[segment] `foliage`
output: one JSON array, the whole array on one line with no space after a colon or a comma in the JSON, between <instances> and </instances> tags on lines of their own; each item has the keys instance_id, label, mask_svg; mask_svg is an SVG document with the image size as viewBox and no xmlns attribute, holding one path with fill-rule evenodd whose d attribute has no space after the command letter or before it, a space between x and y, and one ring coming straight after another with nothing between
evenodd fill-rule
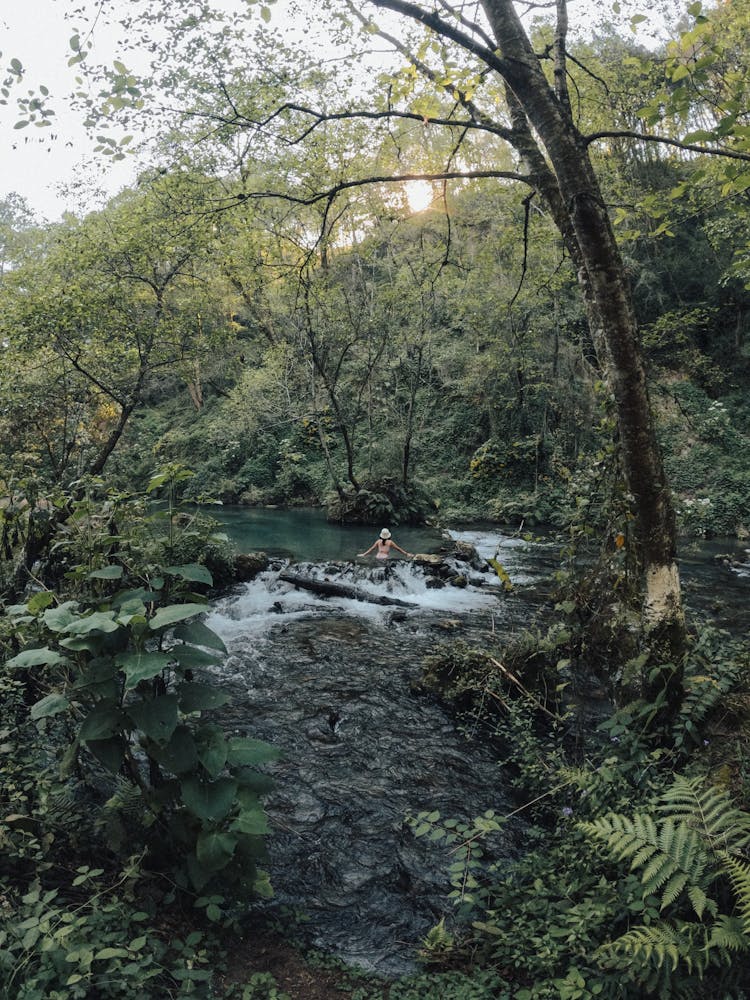
<instances>
[{"instance_id":1,"label":"foliage","mask_svg":"<svg viewBox=\"0 0 750 1000\"><path fill-rule=\"evenodd\" d=\"M221 639L198 619L207 607L195 588L211 587L214 578L203 563L169 564L191 538L191 519L181 525L174 491L187 473L172 466L152 478L151 490L167 492L165 507L153 516L165 533L150 540L151 563L144 558L147 548L137 544L138 531L126 540L111 530L122 514L123 497L110 497L100 509L89 496L74 504L59 543L71 558L85 553L87 563L70 566L64 576L78 591L78 597L65 600L45 589L6 610L19 652L4 664L12 684L22 683L32 718L53 743L61 743L59 770L60 782L72 782L74 774L95 788L105 774L122 777L141 793L141 811L129 823L127 810L114 807L121 795L107 803L107 831L112 844L141 843L149 849L152 863L183 874L199 890L218 877L267 894L267 876L256 868L267 824L259 799L269 782L255 767L276 757L275 749L255 739L225 736L220 726L203 718L228 700L207 678L196 679L219 662L226 651ZM140 538L147 537L143 518Z\"/></svg>"},{"instance_id":2,"label":"foliage","mask_svg":"<svg viewBox=\"0 0 750 1000\"><path fill-rule=\"evenodd\" d=\"M743 860L750 842L750 815L735 808L725 790L703 786L702 779L679 778L662 794L654 815L637 814L631 818L620 814L609 814L592 823L579 824L586 836L603 841L614 858L629 862L631 872L640 873L642 900L654 900L659 912L651 920L601 944L596 956L605 968L612 969L652 994L670 996L701 988L701 983L714 977L717 984L726 983L725 988L742 982L741 963L735 961L736 954L750 950L750 923L745 919L750 901L750 883ZM728 907L717 885L722 875L728 877L738 897Z\"/></svg>"},{"instance_id":3,"label":"foliage","mask_svg":"<svg viewBox=\"0 0 750 1000\"><path fill-rule=\"evenodd\" d=\"M183 938L167 934L154 923L154 914L138 909L134 890L140 875L136 858L117 878L108 877L102 870L80 865L70 883L46 889L38 878L31 881L25 891L6 894L0 916L0 987L4 995L26 1000L46 1000L53 997L69 999L90 997L139 999L149 997L185 996L208 997L211 979L206 934L196 929Z\"/></svg>"}]
</instances>

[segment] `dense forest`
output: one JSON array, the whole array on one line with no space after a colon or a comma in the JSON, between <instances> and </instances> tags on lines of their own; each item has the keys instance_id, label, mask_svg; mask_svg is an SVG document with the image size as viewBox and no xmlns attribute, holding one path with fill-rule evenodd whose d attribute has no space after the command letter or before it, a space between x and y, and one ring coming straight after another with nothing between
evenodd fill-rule
<instances>
[{"instance_id":1,"label":"dense forest","mask_svg":"<svg viewBox=\"0 0 750 1000\"><path fill-rule=\"evenodd\" d=\"M642 14L615 3L604 19L576 25L565 4L340 2L315 15L332 58L323 60L264 4L237 15L189 4L144 3L126 18L125 62L99 67L91 35L77 30L68 43L83 76L72 102L96 134L103 163L142 144L139 179L99 208L46 224L17 193L0 198L0 588L3 602L0 989L7 998L287 997L270 973L232 966L233 942L252 937L273 886L264 865L270 744L221 726L227 695L210 671L227 649L200 614L238 578L236 554L211 515L214 505L323 507L332 522L378 526L491 522L521 534L542 526L566 539L552 603L556 619L511 648L447 643L425 666L425 686L460 713L481 719L492 745L514 748L503 770L532 808L528 849L509 874L484 869L470 846L498 829L494 816L469 824L426 812L415 833L462 848L445 869L459 902L452 917L415 945L426 971L388 983L325 967L290 997L429 998L746 997L750 940L749 665L746 647L684 613L675 559L681 537L746 539L750 531L750 140L747 0L665 13L670 37L641 41ZM604 689L607 717L584 737L566 686ZM18 130L50 124L52 94L17 97ZM25 69L12 59L2 93L14 101ZM128 70L126 53L151 52L149 74ZM574 823L558 790L574 786L581 797Z\"/></svg>"}]
</instances>

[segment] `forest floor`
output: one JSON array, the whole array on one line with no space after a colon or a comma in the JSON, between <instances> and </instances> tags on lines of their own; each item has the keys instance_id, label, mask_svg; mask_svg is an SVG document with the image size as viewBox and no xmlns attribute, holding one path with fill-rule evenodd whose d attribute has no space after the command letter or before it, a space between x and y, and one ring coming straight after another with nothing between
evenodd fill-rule
<instances>
[{"instance_id":1,"label":"forest floor","mask_svg":"<svg viewBox=\"0 0 750 1000\"><path fill-rule=\"evenodd\" d=\"M271 982L266 978L268 992L261 995L288 1000L345 1000L367 982L385 999L388 994L388 986L384 982L363 979L362 975L335 964L320 964L308 958L300 948L273 931L263 930L239 943L227 958L227 967L222 985L227 992L233 986L241 997L244 985L258 983L258 976L272 977L278 993L270 992ZM256 992L251 992L252 997L261 996Z\"/></svg>"}]
</instances>

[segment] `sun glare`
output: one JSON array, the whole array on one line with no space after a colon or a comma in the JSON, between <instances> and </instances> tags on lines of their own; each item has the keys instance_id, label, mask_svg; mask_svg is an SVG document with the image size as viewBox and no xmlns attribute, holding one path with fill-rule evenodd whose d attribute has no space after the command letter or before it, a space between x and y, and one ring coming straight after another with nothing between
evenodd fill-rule
<instances>
[{"instance_id":1,"label":"sun glare","mask_svg":"<svg viewBox=\"0 0 750 1000\"><path fill-rule=\"evenodd\" d=\"M410 210L414 213L419 213L431 206L433 199L433 190L432 186L428 181L420 180L407 181L404 186L407 200Z\"/></svg>"}]
</instances>

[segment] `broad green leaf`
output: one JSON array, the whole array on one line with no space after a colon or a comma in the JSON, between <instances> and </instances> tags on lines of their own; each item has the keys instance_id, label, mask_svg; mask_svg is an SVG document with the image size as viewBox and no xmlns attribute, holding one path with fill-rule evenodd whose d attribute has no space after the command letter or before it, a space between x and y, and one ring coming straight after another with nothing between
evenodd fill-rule
<instances>
[{"instance_id":1,"label":"broad green leaf","mask_svg":"<svg viewBox=\"0 0 750 1000\"><path fill-rule=\"evenodd\" d=\"M169 694L145 701L136 702L126 706L127 713L138 729L151 739L159 743L165 744L171 737L177 725L178 717L178 700L176 695Z\"/></svg>"},{"instance_id":2,"label":"broad green leaf","mask_svg":"<svg viewBox=\"0 0 750 1000\"><path fill-rule=\"evenodd\" d=\"M120 579L123 574L123 567L120 565L109 565L109 566L96 570L92 571L88 574L89 578L108 580Z\"/></svg>"},{"instance_id":3,"label":"broad green leaf","mask_svg":"<svg viewBox=\"0 0 750 1000\"><path fill-rule=\"evenodd\" d=\"M107 633L117 631L120 626L114 619L115 614L112 610L107 612L95 612L82 618L78 618L70 623L64 630L69 635L87 635L92 632L99 631Z\"/></svg>"},{"instance_id":4,"label":"broad green leaf","mask_svg":"<svg viewBox=\"0 0 750 1000\"><path fill-rule=\"evenodd\" d=\"M209 570L204 565L198 564L188 564L180 566L169 566L164 568L164 573L178 576L187 581L204 583L209 585L213 585L213 578Z\"/></svg>"},{"instance_id":5,"label":"broad green leaf","mask_svg":"<svg viewBox=\"0 0 750 1000\"><path fill-rule=\"evenodd\" d=\"M203 868L213 872L223 869L230 861L237 843L236 838L224 833L210 832L204 832L199 835L196 845L196 856L199 863Z\"/></svg>"},{"instance_id":6,"label":"broad green leaf","mask_svg":"<svg viewBox=\"0 0 750 1000\"><path fill-rule=\"evenodd\" d=\"M230 826L230 831L249 835L263 835L270 832L267 816L261 807L254 810L248 811L243 810L237 818Z\"/></svg>"},{"instance_id":7,"label":"broad green leaf","mask_svg":"<svg viewBox=\"0 0 750 1000\"><path fill-rule=\"evenodd\" d=\"M70 703L65 696L57 692L53 692L40 700L33 705L30 712L31 719L35 720L52 716L64 711L69 707Z\"/></svg>"},{"instance_id":8,"label":"broad green leaf","mask_svg":"<svg viewBox=\"0 0 750 1000\"><path fill-rule=\"evenodd\" d=\"M246 765L253 765L278 759L280 755L280 750L272 745L262 741L248 738L235 737L229 740L227 762L231 765L241 766Z\"/></svg>"},{"instance_id":9,"label":"broad green leaf","mask_svg":"<svg viewBox=\"0 0 750 1000\"><path fill-rule=\"evenodd\" d=\"M104 638L102 634L95 634L88 636L73 636L66 638L60 639L60 645L72 651L81 651L85 650L94 653L100 652L102 650Z\"/></svg>"},{"instance_id":10,"label":"broad green leaf","mask_svg":"<svg viewBox=\"0 0 750 1000\"><path fill-rule=\"evenodd\" d=\"M204 782L193 776L181 781L181 794L183 802L194 815L203 820L217 821L223 819L232 808L237 790L237 782L230 778L224 777L212 782Z\"/></svg>"},{"instance_id":11,"label":"broad green leaf","mask_svg":"<svg viewBox=\"0 0 750 1000\"><path fill-rule=\"evenodd\" d=\"M46 610L43 616L44 623L51 631L58 632L63 632L78 616L74 613L78 606L77 602L66 602L58 607Z\"/></svg>"},{"instance_id":12,"label":"broad green leaf","mask_svg":"<svg viewBox=\"0 0 750 1000\"><path fill-rule=\"evenodd\" d=\"M94 960L105 960L115 958L125 958L129 956L128 950L124 948L112 947L111 946L102 949L94 954Z\"/></svg>"},{"instance_id":13,"label":"broad green leaf","mask_svg":"<svg viewBox=\"0 0 750 1000\"><path fill-rule=\"evenodd\" d=\"M161 766L173 774L180 775L190 772L198 765L198 759L197 752L192 733L187 726L181 725L176 728L167 745L163 746L154 745L149 747L148 752Z\"/></svg>"},{"instance_id":14,"label":"broad green leaf","mask_svg":"<svg viewBox=\"0 0 750 1000\"><path fill-rule=\"evenodd\" d=\"M159 652L130 652L117 655L115 662L124 672L126 677L125 686L126 691L134 689L140 681L148 680L156 676L169 666L171 658L168 654Z\"/></svg>"},{"instance_id":15,"label":"broad green leaf","mask_svg":"<svg viewBox=\"0 0 750 1000\"><path fill-rule=\"evenodd\" d=\"M83 741L107 739L119 733L123 729L124 718L122 712L116 707L110 704L99 704L87 715L82 724L79 733L79 738Z\"/></svg>"},{"instance_id":16,"label":"broad green leaf","mask_svg":"<svg viewBox=\"0 0 750 1000\"><path fill-rule=\"evenodd\" d=\"M196 734L195 738L199 761L211 776L217 776L225 766L227 758L228 748L222 729L215 725L209 725L201 728Z\"/></svg>"},{"instance_id":17,"label":"broad green leaf","mask_svg":"<svg viewBox=\"0 0 750 1000\"><path fill-rule=\"evenodd\" d=\"M176 638L192 644L218 650L223 653L227 652L226 646L220 636L202 622L200 621L194 621L187 624L179 626L174 633Z\"/></svg>"},{"instance_id":18,"label":"broad green leaf","mask_svg":"<svg viewBox=\"0 0 750 1000\"><path fill-rule=\"evenodd\" d=\"M6 662L6 666L12 668L26 668L45 665L53 665L66 664L70 662L67 658L57 651L51 650L47 647L25 650Z\"/></svg>"},{"instance_id":19,"label":"broad green leaf","mask_svg":"<svg viewBox=\"0 0 750 1000\"><path fill-rule=\"evenodd\" d=\"M220 658L221 660L221 654L217 651L211 652L189 645L173 645L169 650L169 656L178 663L182 668L191 668L215 665Z\"/></svg>"},{"instance_id":20,"label":"broad green leaf","mask_svg":"<svg viewBox=\"0 0 750 1000\"><path fill-rule=\"evenodd\" d=\"M210 880L212 872L200 864L195 856L191 854L187 858L187 866L189 875L194 888L199 892L205 887Z\"/></svg>"},{"instance_id":21,"label":"broad green leaf","mask_svg":"<svg viewBox=\"0 0 750 1000\"><path fill-rule=\"evenodd\" d=\"M125 758L125 740L118 736L114 736L107 740L89 740L86 745L99 762L115 775L119 771Z\"/></svg>"},{"instance_id":22,"label":"broad green leaf","mask_svg":"<svg viewBox=\"0 0 750 1000\"><path fill-rule=\"evenodd\" d=\"M143 588L136 588L120 592L112 598L111 604L115 608L129 613L133 613L133 606L145 609L145 605L157 599L157 595L154 591Z\"/></svg>"},{"instance_id":23,"label":"broad green leaf","mask_svg":"<svg viewBox=\"0 0 750 1000\"><path fill-rule=\"evenodd\" d=\"M229 702L231 698L226 692L213 685L196 682L183 682L178 689L180 709L186 713L217 708Z\"/></svg>"},{"instance_id":24,"label":"broad green leaf","mask_svg":"<svg viewBox=\"0 0 750 1000\"><path fill-rule=\"evenodd\" d=\"M197 615L206 613L208 607L204 604L188 603L179 605L172 605L159 609L149 623L151 629L156 630L176 623Z\"/></svg>"}]
</instances>

